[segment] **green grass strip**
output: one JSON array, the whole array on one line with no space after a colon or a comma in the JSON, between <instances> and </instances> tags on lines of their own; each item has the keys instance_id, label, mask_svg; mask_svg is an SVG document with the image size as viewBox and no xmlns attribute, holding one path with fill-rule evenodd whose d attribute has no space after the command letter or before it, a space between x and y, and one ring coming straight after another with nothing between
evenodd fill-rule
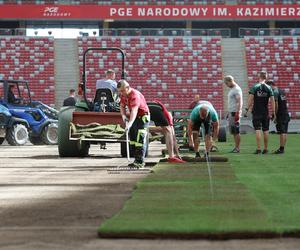
<instances>
[{"instance_id":1,"label":"green grass strip","mask_svg":"<svg viewBox=\"0 0 300 250\"><path fill-rule=\"evenodd\" d=\"M242 150L240 154L233 154L227 153L226 156L229 157L229 161L237 177L260 202L267 209L269 218L273 225L272 229L281 232L300 230L300 158L299 149L300 135L296 134L288 135L288 139L285 154L281 155L274 155L271 152L277 149L279 144L279 135L269 135L270 154L264 155L255 155L252 153L256 150L255 135L242 135ZM222 151L228 152L233 147L233 143L230 137L229 142L223 145Z\"/></svg>"},{"instance_id":2,"label":"green grass strip","mask_svg":"<svg viewBox=\"0 0 300 250\"><path fill-rule=\"evenodd\" d=\"M267 237L298 234L300 227L300 174L299 157L294 148L300 140L300 136L294 136L289 139L289 148L286 155L253 155L252 153L255 149L255 137L246 135L242 137L242 151L239 155L226 153L222 155L231 158L229 163L212 163L213 187L213 194L211 193L206 163L191 163L174 165L166 163L160 163L155 167L155 171L137 184L136 189L121 211L110 219L104 222L99 229L99 236L120 237L139 237L143 238L152 237L206 237L226 238ZM229 152L232 147L231 139L226 143L218 145L221 152ZM277 144L278 137L274 135L270 138L273 145Z\"/></svg>"}]
</instances>

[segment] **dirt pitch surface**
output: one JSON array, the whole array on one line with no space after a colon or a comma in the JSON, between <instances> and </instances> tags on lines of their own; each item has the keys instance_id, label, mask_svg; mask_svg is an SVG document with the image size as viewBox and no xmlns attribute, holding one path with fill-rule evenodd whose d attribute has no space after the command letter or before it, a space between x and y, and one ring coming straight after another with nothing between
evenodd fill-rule
<instances>
[{"instance_id":1,"label":"dirt pitch surface","mask_svg":"<svg viewBox=\"0 0 300 250\"><path fill-rule=\"evenodd\" d=\"M30 146L16 147L1 145L0 149L0 249L52 249L141 249L145 250L166 249L203 249L207 250L214 249L271 249L299 249L300 239L245 240L218 241L196 240L164 240L98 239L97 234L97 228L105 219L110 217L122 208L123 204L130 196L136 182L145 176L144 174L108 174L106 169L115 166L127 165L126 159L119 157L119 144L109 144L107 150L99 150L99 146L93 146L91 150L91 157L85 158L59 158L56 146ZM146 161L151 162L158 161L162 145L153 143L150 148L150 156Z\"/></svg>"}]
</instances>

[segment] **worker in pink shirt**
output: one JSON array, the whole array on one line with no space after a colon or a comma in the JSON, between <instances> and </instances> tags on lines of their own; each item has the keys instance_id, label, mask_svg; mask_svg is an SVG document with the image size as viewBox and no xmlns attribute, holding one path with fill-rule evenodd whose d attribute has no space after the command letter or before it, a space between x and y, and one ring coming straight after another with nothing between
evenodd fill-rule
<instances>
[{"instance_id":1,"label":"worker in pink shirt","mask_svg":"<svg viewBox=\"0 0 300 250\"><path fill-rule=\"evenodd\" d=\"M120 95L120 110L123 120L126 125L125 130L129 131L130 145L133 150L135 159L133 165L138 168L143 168L145 165L144 159L145 157L147 146L147 129L149 125L150 119L150 115L148 106L144 97L139 91L131 87L126 80L123 79L118 82L117 87L118 91ZM126 106L127 108L127 114L126 111Z\"/></svg>"}]
</instances>

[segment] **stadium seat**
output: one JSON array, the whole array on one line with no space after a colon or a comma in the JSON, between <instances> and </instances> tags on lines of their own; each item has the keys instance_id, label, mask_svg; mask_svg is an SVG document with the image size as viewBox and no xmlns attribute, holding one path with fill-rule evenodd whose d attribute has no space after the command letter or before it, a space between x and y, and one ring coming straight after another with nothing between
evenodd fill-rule
<instances>
[{"instance_id":1,"label":"stadium seat","mask_svg":"<svg viewBox=\"0 0 300 250\"><path fill-rule=\"evenodd\" d=\"M257 79L257 75L259 71L264 70L269 73L269 78L273 79L280 88L286 91L287 97L289 104L289 109L293 115L299 109L298 105L299 99L293 98L293 95L300 95L300 79L299 75L300 53L299 49L293 50L290 48L298 47L298 43L300 42L300 38L286 37L245 37L246 57L249 85L249 87L253 85ZM261 53L261 48L263 48L264 53ZM250 50L246 49L248 48L253 48Z\"/></svg>"},{"instance_id":2,"label":"stadium seat","mask_svg":"<svg viewBox=\"0 0 300 250\"><path fill-rule=\"evenodd\" d=\"M132 86L141 89L147 100L159 99L170 108L187 108L196 93L200 94L203 99L207 99L209 94L211 100L218 110L223 110L223 93L222 84L218 84L222 76L221 49L221 38L199 37L125 37L121 37L82 37L78 38L78 47L79 55L89 47L100 47L104 44L108 47L114 47L117 45L131 45L129 46L121 46L126 52L127 70L129 74L128 80ZM106 53L104 51L99 64L99 56L92 52L87 59L87 73L88 71L87 85L91 92L87 97L92 99L92 94L95 89L95 83L99 76L104 77L104 72L108 67L117 70L117 79L120 79L120 73L121 62L117 52ZM79 56L80 66L80 71L82 71L82 56ZM197 57L202 57L199 61Z\"/></svg>"},{"instance_id":3,"label":"stadium seat","mask_svg":"<svg viewBox=\"0 0 300 250\"><path fill-rule=\"evenodd\" d=\"M38 90L54 91L54 43L52 38L46 38L38 37L40 38L18 37L0 37L0 50L1 58L6 60L1 60L0 65L0 72L2 72L2 78L20 80L25 80L29 81L29 85L35 100L39 100L53 106L55 102L54 95L48 96Z\"/></svg>"}]
</instances>

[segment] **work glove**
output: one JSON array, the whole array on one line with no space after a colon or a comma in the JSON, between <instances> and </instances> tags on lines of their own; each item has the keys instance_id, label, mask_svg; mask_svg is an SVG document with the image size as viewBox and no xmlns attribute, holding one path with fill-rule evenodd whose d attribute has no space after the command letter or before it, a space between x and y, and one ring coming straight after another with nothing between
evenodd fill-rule
<instances>
[{"instance_id":1,"label":"work glove","mask_svg":"<svg viewBox=\"0 0 300 250\"><path fill-rule=\"evenodd\" d=\"M219 151L217 146L216 145L212 145L210 149L210 152L218 152Z\"/></svg>"},{"instance_id":2,"label":"work glove","mask_svg":"<svg viewBox=\"0 0 300 250\"><path fill-rule=\"evenodd\" d=\"M272 114L270 118L276 125L277 120L276 122L276 115L274 114Z\"/></svg>"},{"instance_id":3,"label":"work glove","mask_svg":"<svg viewBox=\"0 0 300 250\"><path fill-rule=\"evenodd\" d=\"M129 121L126 115L122 115L122 119L125 124Z\"/></svg>"},{"instance_id":4,"label":"work glove","mask_svg":"<svg viewBox=\"0 0 300 250\"><path fill-rule=\"evenodd\" d=\"M125 132L126 130L126 132L129 131L133 123L131 120L130 122L126 122Z\"/></svg>"}]
</instances>

